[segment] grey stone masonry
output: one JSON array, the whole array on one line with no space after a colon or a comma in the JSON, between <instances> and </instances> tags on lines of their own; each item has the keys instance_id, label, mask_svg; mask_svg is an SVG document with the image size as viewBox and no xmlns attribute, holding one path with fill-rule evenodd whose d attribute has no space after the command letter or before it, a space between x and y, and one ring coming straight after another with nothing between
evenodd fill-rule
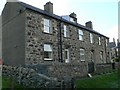
<instances>
[{"instance_id":1,"label":"grey stone masonry","mask_svg":"<svg viewBox=\"0 0 120 90\"><path fill-rule=\"evenodd\" d=\"M52 23L52 27L53 33L51 34L45 33L44 30L44 23L43 25L44 16L30 11L27 11L26 16L27 20L26 25L26 29L25 33L26 41L25 39L26 43L26 47L25 52L26 52L26 56L25 59L26 57L25 63L28 64L35 64L42 63L46 62L44 60L44 43L50 43L52 44L53 52L53 60L50 62L58 60L58 34L57 21L55 19L51 19Z\"/></svg>"},{"instance_id":2,"label":"grey stone masonry","mask_svg":"<svg viewBox=\"0 0 120 90\"><path fill-rule=\"evenodd\" d=\"M61 27L59 27L59 22L61 22L57 20L40 14L29 10L27 10L26 13L26 22L25 39L25 53L26 51L25 59L25 63L28 64L33 64L44 63L48 61L44 61L44 43L51 43L53 48L53 60L48 62L58 61L57 62L59 61L58 53L59 55L59 32L61 29L62 47L62 52L63 56L62 58L64 61L64 52L65 48L70 48L70 63L81 63L80 58L80 48L84 48L85 50L85 62L91 62L91 58L90 53L92 50L94 53L94 57L95 63L109 63L109 49L106 45L106 40L108 40L108 38L92 33L94 38L93 39L94 42L92 43L90 43L90 38L89 34L91 33L81 28L76 27L63 22L61 23ZM52 22L52 28L53 32L51 34L47 33L44 32L44 18L49 18ZM68 26L69 30L69 37L64 37L64 33L63 26L64 24ZM84 34L83 39L85 40L81 41L79 40L79 36L78 29L80 29L82 30ZM100 54L101 50L103 53L103 61L100 60ZM101 45L98 44L99 40L99 37L101 37Z\"/></svg>"},{"instance_id":3,"label":"grey stone masonry","mask_svg":"<svg viewBox=\"0 0 120 90\"><path fill-rule=\"evenodd\" d=\"M4 9L2 13L3 24L2 35L2 55L3 63L6 65L17 66L22 65L20 66L40 65L39 70L40 73L58 78L62 78L66 76L75 77L81 77L87 75L87 73L92 73L99 69L97 69L97 64L105 64L110 63L110 53L108 45L109 41L109 38L101 34L94 30L93 31L92 22L88 23L88 25L84 26L80 24L77 23L77 18L75 13L71 13L74 15L69 15L70 21L60 16L54 14L53 11L53 4L49 2L47 7L45 7L45 10L42 10L27 4L20 2L7 2ZM46 9L50 9L48 10L46 12Z\"/></svg>"}]
</instances>

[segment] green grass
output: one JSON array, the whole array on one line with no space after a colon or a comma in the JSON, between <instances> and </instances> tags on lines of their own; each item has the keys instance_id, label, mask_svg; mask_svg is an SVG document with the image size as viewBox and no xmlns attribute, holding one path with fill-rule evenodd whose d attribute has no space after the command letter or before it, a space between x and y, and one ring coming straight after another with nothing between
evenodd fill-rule
<instances>
[{"instance_id":1,"label":"green grass","mask_svg":"<svg viewBox=\"0 0 120 90\"><path fill-rule=\"evenodd\" d=\"M17 83L16 82L13 78L4 77L3 75L2 80L2 86L3 90L5 88L24 88L22 86Z\"/></svg>"},{"instance_id":2,"label":"green grass","mask_svg":"<svg viewBox=\"0 0 120 90\"><path fill-rule=\"evenodd\" d=\"M100 75L94 76L91 78L87 78L79 80L76 81L76 87L79 88L118 88L118 81L120 81L120 78L118 78L118 74L114 72L115 73Z\"/></svg>"}]
</instances>

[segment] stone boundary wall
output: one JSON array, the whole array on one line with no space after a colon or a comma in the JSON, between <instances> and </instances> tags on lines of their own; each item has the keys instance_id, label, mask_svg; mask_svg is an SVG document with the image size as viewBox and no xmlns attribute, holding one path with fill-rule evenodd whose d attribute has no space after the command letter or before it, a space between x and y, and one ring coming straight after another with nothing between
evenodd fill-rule
<instances>
[{"instance_id":1,"label":"stone boundary wall","mask_svg":"<svg viewBox=\"0 0 120 90\"><path fill-rule=\"evenodd\" d=\"M87 68L87 64L86 63L76 64L67 64L63 63L65 64L58 64L50 65L48 68L48 72L50 76L55 77L59 79L65 79L70 77L71 78L82 77L87 76L88 73Z\"/></svg>"},{"instance_id":2,"label":"stone boundary wall","mask_svg":"<svg viewBox=\"0 0 120 90\"><path fill-rule=\"evenodd\" d=\"M71 83L72 79L78 77L82 77L87 76L87 64L83 63L84 64L67 64L55 63L53 64L42 64L30 66L20 67L15 67L4 65L3 66L2 74L3 76L7 76L12 78L16 80L17 80L17 82L24 86L31 88L49 88L53 87L58 88L58 87L60 88L63 81L65 83L64 87L66 87L70 88L72 83L74 82Z\"/></svg>"},{"instance_id":3,"label":"stone boundary wall","mask_svg":"<svg viewBox=\"0 0 120 90\"><path fill-rule=\"evenodd\" d=\"M7 66L3 65L2 71L2 75L5 76L11 77L13 79L17 80L17 82L26 87L33 88L50 88L51 86L51 88L56 86L58 83L56 79L51 77L48 77L42 74L38 73L33 69L25 68L21 67L17 67Z\"/></svg>"},{"instance_id":4,"label":"stone boundary wall","mask_svg":"<svg viewBox=\"0 0 120 90\"><path fill-rule=\"evenodd\" d=\"M44 74L47 76L57 78L58 80L62 80L67 77L74 78L78 77L82 77L87 76L88 72L88 70L87 63L71 64L73 63L66 64L68 63L46 63L48 64L43 64L33 65L29 65L25 67L31 68L35 70L36 70L36 72Z\"/></svg>"},{"instance_id":5,"label":"stone boundary wall","mask_svg":"<svg viewBox=\"0 0 120 90\"><path fill-rule=\"evenodd\" d=\"M96 67L95 73L98 74L100 74L110 72L114 69L112 69L112 64L111 63L109 64L97 64Z\"/></svg>"},{"instance_id":6,"label":"stone boundary wall","mask_svg":"<svg viewBox=\"0 0 120 90\"><path fill-rule=\"evenodd\" d=\"M115 69L119 69L120 67L120 62L115 62Z\"/></svg>"}]
</instances>

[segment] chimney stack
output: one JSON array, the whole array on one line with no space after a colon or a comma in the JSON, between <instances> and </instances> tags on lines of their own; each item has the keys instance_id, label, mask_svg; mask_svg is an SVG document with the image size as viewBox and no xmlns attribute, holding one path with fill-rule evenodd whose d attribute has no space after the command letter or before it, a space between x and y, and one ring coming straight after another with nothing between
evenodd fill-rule
<instances>
[{"instance_id":1,"label":"chimney stack","mask_svg":"<svg viewBox=\"0 0 120 90\"><path fill-rule=\"evenodd\" d=\"M70 14L70 17L76 18L76 14L74 12Z\"/></svg>"},{"instance_id":2,"label":"chimney stack","mask_svg":"<svg viewBox=\"0 0 120 90\"><path fill-rule=\"evenodd\" d=\"M47 2L44 6L44 10L50 13L53 13L53 3L49 2Z\"/></svg>"},{"instance_id":3,"label":"chimney stack","mask_svg":"<svg viewBox=\"0 0 120 90\"><path fill-rule=\"evenodd\" d=\"M86 27L90 29L93 29L92 23L93 22L89 21L85 23Z\"/></svg>"}]
</instances>

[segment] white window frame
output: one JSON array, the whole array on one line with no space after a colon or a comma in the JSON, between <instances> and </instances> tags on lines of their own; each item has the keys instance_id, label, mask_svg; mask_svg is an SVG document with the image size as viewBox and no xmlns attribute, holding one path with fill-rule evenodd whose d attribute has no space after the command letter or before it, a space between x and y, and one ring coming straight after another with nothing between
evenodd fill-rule
<instances>
[{"instance_id":1,"label":"white window frame","mask_svg":"<svg viewBox=\"0 0 120 90\"><path fill-rule=\"evenodd\" d=\"M52 33L52 23L50 19L44 18L44 32L47 33Z\"/></svg>"},{"instance_id":2,"label":"white window frame","mask_svg":"<svg viewBox=\"0 0 120 90\"><path fill-rule=\"evenodd\" d=\"M81 48L80 49L80 61L85 61L85 49ZM84 59L81 59L81 57L84 57Z\"/></svg>"},{"instance_id":3,"label":"white window frame","mask_svg":"<svg viewBox=\"0 0 120 90\"><path fill-rule=\"evenodd\" d=\"M52 54L53 50L52 49L52 45L50 44L44 44L44 53L46 52L50 54L50 57L48 58L45 57L45 54L44 55L44 60L52 60Z\"/></svg>"},{"instance_id":4,"label":"white window frame","mask_svg":"<svg viewBox=\"0 0 120 90\"><path fill-rule=\"evenodd\" d=\"M79 40L83 41L83 35L84 35L82 30L78 29L79 36Z\"/></svg>"},{"instance_id":5,"label":"white window frame","mask_svg":"<svg viewBox=\"0 0 120 90\"><path fill-rule=\"evenodd\" d=\"M65 52L64 55L65 55L65 63L69 63L70 62L70 57L69 57L70 55L69 55L69 49L67 48L67 49L65 49ZM68 55L66 56L66 55ZM66 58L67 57L67 58Z\"/></svg>"},{"instance_id":6,"label":"white window frame","mask_svg":"<svg viewBox=\"0 0 120 90\"><path fill-rule=\"evenodd\" d=\"M94 34L90 33L90 43L93 43L93 35Z\"/></svg>"},{"instance_id":7,"label":"white window frame","mask_svg":"<svg viewBox=\"0 0 120 90\"><path fill-rule=\"evenodd\" d=\"M67 26L68 25L63 25L64 31L64 37L69 37L69 30Z\"/></svg>"},{"instance_id":8,"label":"white window frame","mask_svg":"<svg viewBox=\"0 0 120 90\"><path fill-rule=\"evenodd\" d=\"M101 37L99 37L99 42L98 42L100 46L101 44Z\"/></svg>"}]
</instances>

